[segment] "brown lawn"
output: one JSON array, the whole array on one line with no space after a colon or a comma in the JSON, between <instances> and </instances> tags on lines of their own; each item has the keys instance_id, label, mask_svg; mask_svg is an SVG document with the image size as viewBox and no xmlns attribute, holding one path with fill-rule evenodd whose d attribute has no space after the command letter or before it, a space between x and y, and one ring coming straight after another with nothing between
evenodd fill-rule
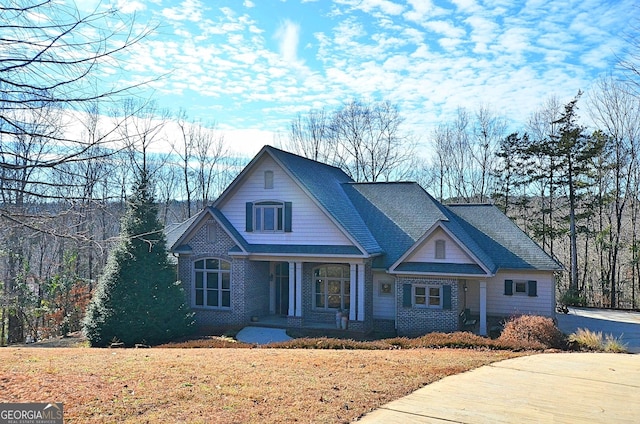
<instances>
[{"instance_id":1,"label":"brown lawn","mask_svg":"<svg viewBox=\"0 0 640 424\"><path fill-rule=\"evenodd\" d=\"M350 422L385 403L398 398L436 380L490 363L525 354L506 351L450 349L366 350L255 349L150 349L30 348L0 348L0 402L64 402L65 423L97 422L153 423L157 422L220 423L310 422L337 423Z\"/></svg>"}]
</instances>

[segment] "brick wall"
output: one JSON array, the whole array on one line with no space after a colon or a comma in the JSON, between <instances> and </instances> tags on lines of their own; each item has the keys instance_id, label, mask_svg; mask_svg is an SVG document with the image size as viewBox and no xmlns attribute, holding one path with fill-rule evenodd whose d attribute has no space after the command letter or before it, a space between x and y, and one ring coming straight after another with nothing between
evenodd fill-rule
<instances>
[{"instance_id":1,"label":"brick wall","mask_svg":"<svg viewBox=\"0 0 640 424\"><path fill-rule=\"evenodd\" d=\"M399 336L416 336L425 334L431 332L452 332L458 330L458 287L457 280L449 279L406 278L402 277L397 279L396 286L397 312L397 332ZM425 284L433 286L438 286L451 285L451 310L413 307L403 307L403 288L404 284Z\"/></svg>"},{"instance_id":2,"label":"brick wall","mask_svg":"<svg viewBox=\"0 0 640 424\"><path fill-rule=\"evenodd\" d=\"M235 259L228 255L229 250L235 246L234 242L218 224L215 220L211 219L204 222L196 228L192 236L187 243L192 247L192 255L180 255L178 261L178 273L186 294L187 302L195 313L196 324L201 327L215 327L234 326L246 324L255 311L246 309L247 301L263 295L259 291L245 290L245 283L247 279L259 272L261 267L260 262L254 267L247 267L251 263L243 259ZM194 262L204 258L216 258L225 260L231 263L231 309L212 309L193 306L192 297L194 271L193 273ZM268 310L268 282L266 288L266 301Z\"/></svg>"}]
</instances>

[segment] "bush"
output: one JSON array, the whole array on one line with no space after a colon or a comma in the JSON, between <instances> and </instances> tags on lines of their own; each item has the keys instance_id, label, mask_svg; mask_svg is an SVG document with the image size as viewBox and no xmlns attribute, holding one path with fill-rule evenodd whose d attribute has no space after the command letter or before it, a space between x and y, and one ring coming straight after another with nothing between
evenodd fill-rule
<instances>
[{"instance_id":1,"label":"bush","mask_svg":"<svg viewBox=\"0 0 640 424\"><path fill-rule=\"evenodd\" d=\"M617 353L623 353L627 352L626 345L617 338L610 334L603 337L602 332L597 332L580 328L569 336L569 342L573 344L578 350L599 351Z\"/></svg>"},{"instance_id":2,"label":"bush","mask_svg":"<svg viewBox=\"0 0 640 424\"><path fill-rule=\"evenodd\" d=\"M529 345L532 349L546 349L551 348L566 349L566 340L563 334L555 325L552 319L547 317L528 315L524 315L512 318L506 323L504 329L499 337L497 341L506 345L521 344Z\"/></svg>"},{"instance_id":3,"label":"bush","mask_svg":"<svg viewBox=\"0 0 640 424\"><path fill-rule=\"evenodd\" d=\"M562 305L573 306L586 306L587 302L586 298L574 290L568 290L562 294L560 298L560 302Z\"/></svg>"},{"instance_id":4,"label":"bush","mask_svg":"<svg viewBox=\"0 0 640 424\"><path fill-rule=\"evenodd\" d=\"M251 348L255 345L246 343L240 342L230 337L222 336L209 336L199 338L173 342L160 345L156 347L163 348Z\"/></svg>"}]
</instances>

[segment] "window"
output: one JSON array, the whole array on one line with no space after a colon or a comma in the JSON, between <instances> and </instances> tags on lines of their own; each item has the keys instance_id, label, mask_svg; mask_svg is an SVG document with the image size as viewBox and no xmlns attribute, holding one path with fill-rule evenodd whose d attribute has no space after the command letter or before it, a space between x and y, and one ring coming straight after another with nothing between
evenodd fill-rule
<instances>
[{"instance_id":1,"label":"window","mask_svg":"<svg viewBox=\"0 0 640 424\"><path fill-rule=\"evenodd\" d=\"M442 306L441 299L442 301L441 290L441 286L425 286L415 285L414 288L414 304L416 307L433 308L441 308Z\"/></svg>"},{"instance_id":2,"label":"window","mask_svg":"<svg viewBox=\"0 0 640 424\"><path fill-rule=\"evenodd\" d=\"M525 294L527 293L527 289L526 282L524 281L514 281L515 293L516 294Z\"/></svg>"},{"instance_id":3,"label":"window","mask_svg":"<svg viewBox=\"0 0 640 424\"><path fill-rule=\"evenodd\" d=\"M384 296L392 296L393 294L393 282L385 281L381 281L379 284L379 295Z\"/></svg>"},{"instance_id":4,"label":"window","mask_svg":"<svg viewBox=\"0 0 640 424\"><path fill-rule=\"evenodd\" d=\"M292 232L292 202L270 201L255 202L257 203L246 202L246 232Z\"/></svg>"},{"instance_id":5,"label":"window","mask_svg":"<svg viewBox=\"0 0 640 424\"><path fill-rule=\"evenodd\" d=\"M504 295L510 296L515 294L516 295L525 295L531 297L537 297L537 281L533 280L526 281L522 280L504 280Z\"/></svg>"},{"instance_id":6,"label":"window","mask_svg":"<svg viewBox=\"0 0 640 424\"><path fill-rule=\"evenodd\" d=\"M314 269L314 307L317 309L331 309L335 310L339 309L346 310L350 309L350 267L343 265L325 265Z\"/></svg>"},{"instance_id":7,"label":"window","mask_svg":"<svg viewBox=\"0 0 640 424\"><path fill-rule=\"evenodd\" d=\"M435 259L445 259L446 257L445 244L445 240L436 240L435 243Z\"/></svg>"},{"instance_id":8,"label":"window","mask_svg":"<svg viewBox=\"0 0 640 424\"><path fill-rule=\"evenodd\" d=\"M264 188L267 189L273 189L273 178L274 176L273 171L269 170L264 172Z\"/></svg>"},{"instance_id":9,"label":"window","mask_svg":"<svg viewBox=\"0 0 640 424\"><path fill-rule=\"evenodd\" d=\"M203 259L195 262L194 266L195 272L195 282L193 294L193 302L195 306L199 306L215 308L231 308L230 263L226 261L217 259Z\"/></svg>"},{"instance_id":10,"label":"window","mask_svg":"<svg viewBox=\"0 0 640 424\"><path fill-rule=\"evenodd\" d=\"M284 205L280 202L262 202L255 204L254 213L254 227L255 231L269 232L272 231L283 231Z\"/></svg>"}]
</instances>

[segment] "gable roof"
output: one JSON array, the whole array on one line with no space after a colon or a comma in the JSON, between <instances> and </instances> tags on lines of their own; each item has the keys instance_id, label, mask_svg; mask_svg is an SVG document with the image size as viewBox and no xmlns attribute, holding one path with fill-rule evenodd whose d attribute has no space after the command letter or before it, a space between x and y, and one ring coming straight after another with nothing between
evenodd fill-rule
<instances>
[{"instance_id":1,"label":"gable roof","mask_svg":"<svg viewBox=\"0 0 640 424\"><path fill-rule=\"evenodd\" d=\"M206 212L215 218L237 244L231 252L267 254L369 255L374 257L373 268L389 269L393 265L397 271L428 273L454 273L470 275L487 275L502 269L561 270L562 266L547 254L494 205L443 205L426 192L421 186L414 182L356 183L339 168L293 154L266 145L252 160ZM290 245L259 245L249 244L218 208L232 194L239 183L264 155L269 155L309 197L354 243L356 247L340 246ZM435 228L442 228L477 263L473 264L429 264L398 261L417 248ZM172 230L167 244L175 251L179 250L186 235L203 217L202 213Z\"/></svg>"},{"instance_id":2,"label":"gable roof","mask_svg":"<svg viewBox=\"0 0 640 424\"><path fill-rule=\"evenodd\" d=\"M517 269L550 270L559 271L563 269L562 265L548 254L528 236L510 219L495 206L483 204L464 204L447 206L456 216L459 223L469 235L473 237L487 255L491 257L495 264L495 269Z\"/></svg>"},{"instance_id":3,"label":"gable roof","mask_svg":"<svg viewBox=\"0 0 640 424\"><path fill-rule=\"evenodd\" d=\"M232 191L234 187L265 154L271 156L282 168L300 187L351 240L365 252L370 255L376 255L382 253L382 249L360 215L354 212L355 208L350 199L342 188L342 184L351 183L352 179L339 168L309 159L269 146L264 146L261 150L233 182L214 203L212 207L217 208Z\"/></svg>"}]
</instances>

